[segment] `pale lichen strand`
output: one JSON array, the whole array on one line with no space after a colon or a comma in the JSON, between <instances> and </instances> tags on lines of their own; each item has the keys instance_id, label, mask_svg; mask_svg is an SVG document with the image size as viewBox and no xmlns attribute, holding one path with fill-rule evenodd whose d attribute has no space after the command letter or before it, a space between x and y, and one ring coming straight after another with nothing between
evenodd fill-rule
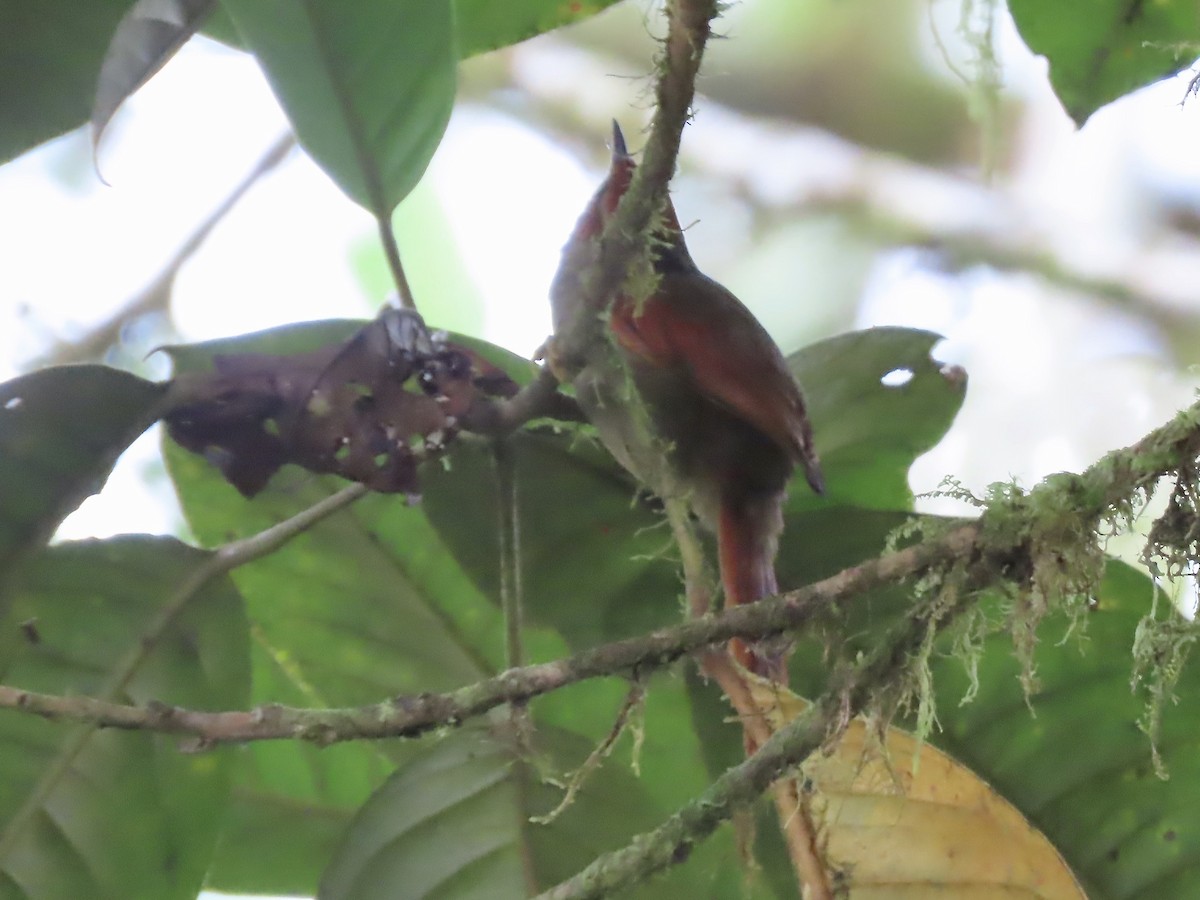
<instances>
[{"instance_id":1,"label":"pale lichen strand","mask_svg":"<svg viewBox=\"0 0 1200 900\"><path fill-rule=\"evenodd\" d=\"M1165 778L1166 772L1159 748L1164 713L1167 705L1177 702L1175 689L1192 646L1200 635L1196 621L1184 617L1171 603L1159 603L1163 596L1156 584L1149 612L1138 622L1134 637L1131 688L1145 690L1146 707L1139 725L1150 738L1156 775ZM1196 576L1200 570L1200 510L1197 503L1200 476L1194 458L1189 457L1179 467L1167 506L1151 527L1141 559L1155 578L1175 579Z\"/></svg>"},{"instance_id":2,"label":"pale lichen strand","mask_svg":"<svg viewBox=\"0 0 1200 900\"><path fill-rule=\"evenodd\" d=\"M1021 681L1027 694L1036 691L1034 660L1038 626L1049 613L1060 614L1068 619L1067 635L1081 636L1105 571L1104 544L1111 535L1125 531L1144 510L1165 476L1175 481L1167 508L1152 525L1142 560L1154 577L1175 578L1200 574L1200 472L1195 461L1200 448L1200 406L1192 406L1134 447L1109 454L1081 475L1061 473L1050 476L1027 494L1011 483L992 484L985 500L977 499L955 482L945 482L939 492L983 507L979 545L980 561L992 571L975 573L974 579L1008 591L1005 618L1021 668ZM1132 653L1132 685L1147 691L1146 708L1140 724L1151 740L1156 772L1164 775L1158 744L1166 704L1175 702L1175 689L1190 649L1200 635L1200 628L1163 599L1156 587L1149 612L1137 626ZM996 631L979 604L960 608L951 653L963 661L976 684L976 666L985 636ZM914 680L919 722L932 723L926 695L931 689L920 673L926 669L928 650L923 646L914 660ZM940 572L927 572L917 586L918 598L946 591L946 577L958 563L950 563Z\"/></svg>"},{"instance_id":3,"label":"pale lichen strand","mask_svg":"<svg viewBox=\"0 0 1200 900\"><path fill-rule=\"evenodd\" d=\"M1140 620L1136 629L1132 648L1133 668L1131 679L1131 690L1143 688L1147 696L1146 707L1138 724L1150 740L1154 766L1157 777L1165 779L1168 773L1160 753L1160 741L1163 717L1166 706L1178 702L1175 689L1192 646L1200 636L1200 630L1194 621L1184 619L1169 605L1164 615L1159 613L1159 593L1156 589L1150 612Z\"/></svg>"},{"instance_id":4,"label":"pale lichen strand","mask_svg":"<svg viewBox=\"0 0 1200 900\"><path fill-rule=\"evenodd\" d=\"M948 565L928 570L913 585L913 592L919 603L918 614L922 629L921 639L903 670L904 675L897 692L889 699L893 709L902 710L914 718L914 733L918 743L923 743L938 726L936 699L932 662L934 655L940 653L938 636L965 613L977 607L969 601L972 592L968 584L968 570L960 559ZM881 705L873 705L872 713L886 722L891 713ZM978 656L963 658L967 668L977 668ZM962 648L953 643L951 653L957 654Z\"/></svg>"}]
</instances>

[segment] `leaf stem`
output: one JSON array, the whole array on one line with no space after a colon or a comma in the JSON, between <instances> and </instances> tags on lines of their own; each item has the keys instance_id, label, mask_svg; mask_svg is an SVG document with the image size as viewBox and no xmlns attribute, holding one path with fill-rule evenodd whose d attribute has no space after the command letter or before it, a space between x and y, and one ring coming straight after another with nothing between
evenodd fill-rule
<instances>
[{"instance_id":1,"label":"leaf stem","mask_svg":"<svg viewBox=\"0 0 1200 900\"><path fill-rule=\"evenodd\" d=\"M390 270L397 293L398 302L400 307L408 310L417 311L415 300L402 263L398 245L390 216L381 215L376 218L382 248Z\"/></svg>"}]
</instances>

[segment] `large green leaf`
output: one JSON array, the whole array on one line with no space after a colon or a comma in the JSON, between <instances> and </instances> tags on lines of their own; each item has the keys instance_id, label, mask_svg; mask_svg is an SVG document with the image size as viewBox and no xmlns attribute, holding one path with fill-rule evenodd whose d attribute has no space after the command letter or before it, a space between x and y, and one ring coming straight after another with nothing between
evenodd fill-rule
<instances>
[{"instance_id":1,"label":"large green leaf","mask_svg":"<svg viewBox=\"0 0 1200 900\"><path fill-rule=\"evenodd\" d=\"M293 126L300 143L350 197L383 221L419 180L440 141L454 102L457 54L451 3L426 0L358 0L351 7L339 0L222 0L248 47L255 54Z\"/></svg>"},{"instance_id":2,"label":"large green leaf","mask_svg":"<svg viewBox=\"0 0 1200 900\"><path fill-rule=\"evenodd\" d=\"M22 554L45 543L63 519L90 495L100 490L119 454L151 424L164 387L105 366L87 365L43 369L0 385L0 579Z\"/></svg>"},{"instance_id":3,"label":"large green leaf","mask_svg":"<svg viewBox=\"0 0 1200 900\"><path fill-rule=\"evenodd\" d=\"M401 768L359 813L321 883L320 896L325 900L364 900L396 896L401 889L412 896L465 898L516 897L527 895L523 869L517 792L509 777L511 757L502 746L470 731L462 731L442 740Z\"/></svg>"},{"instance_id":4,"label":"large green leaf","mask_svg":"<svg viewBox=\"0 0 1200 900\"><path fill-rule=\"evenodd\" d=\"M64 898L194 898L209 864L227 802L231 750L185 755L172 737L52 723L17 711L0 712L0 896L57 900ZM221 578L179 605L172 595L210 556L171 539L140 537L63 544L48 549L24 566L12 584L14 613L28 622L28 638L9 661L8 685L61 694L84 694L140 704L156 701L203 709L241 707L247 702L249 679L245 621L240 599L228 581Z\"/></svg>"},{"instance_id":5,"label":"large green leaf","mask_svg":"<svg viewBox=\"0 0 1200 900\"><path fill-rule=\"evenodd\" d=\"M35 146L87 121L92 104L97 76L110 39L130 0L6 0L0 4L0 164Z\"/></svg>"},{"instance_id":6,"label":"large green leaf","mask_svg":"<svg viewBox=\"0 0 1200 900\"><path fill-rule=\"evenodd\" d=\"M419 508L409 508L392 496L367 498L304 537L301 543L236 573L256 623L255 700L308 704L376 700L402 690L434 689L472 681L477 671L494 671L503 665L502 625L497 605L478 591ZM239 770L230 825L221 844L210 885L224 890L305 893L315 890L314 872L330 858L333 840L367 794L379 785L393 764L403 763L418 744L388 742L369 747L337 747L333 753L285 744L255 745ZM171 447L166 456L186 513L202 540L216 542L261 528L326 495L338 483L288 468L255 501L245 501L201 458ZM646 792L661 816L704 788L706 780L680 679L666 675L651 682L641 763ZM310 323L239 338L170 350L182 371L204 368L215 352L297 352L347 337L363 323ZM533 704L538 721L564 726L597 740L608 732L625 687L619 680L578 685ZM447 473L430 466L438 480L459 474L469 490L459 519L477 519L481 559L498 552L491 456L482 447L461 458L458 446ZM733 892L742 879L732 838L726 833L699 850L689 866ZM525 637L530 658L543 659L566 652L565 643L551 632L530 627ZM497 349L475 346L521 380L528 377L529 363ZM321 632L311 620L328 620L335 612L347 624ZM393 593L425 605L427 613L396 602ZM629 487L619 488L617 508L626 509ZM659 613L667 620L678 614L669 602ZM463 653L475 661L476 670L457 663ZM519 468L518 480L539 475ZM675 585L668 565L666 590Z\"/></svg>"},{"instance_id":7,"label":"large green leaf","mask_svg":"<svg viewBox=\"0 0 1200 900\"><path fill-rule=\"evenodd\" d=\"M645 505L634 503L636 487L599 446L584 438L547 430L516 435L510 440L517 484L525 607L532 619L555 628L576 650L678 621L681 606L674 600L682 592L664 519ZM499 568L493 535L499 514L492 484L494 466L489 449L474 444L456 447L447 470L430 470L425 477L423 507L461 565L491 597L499 597Z\"/></svg>"},{"instance_id":8,"label":"large green leaf","mask_svg":"<svg viewBox=\"0 0 1200 900\"><path fill-rule=\"evenodd\" d=\"M103 61L123 15L130 9L131 0L7 0L0 4L0 164L87 121L94 104ZM507 45L590 16L612 4L615 0L564 3L559 0L529 0L500 4L482 0L458 0L453 4L460 34L458 54L468 56ZM164 63L180 31L157 29L158 35L169 38L153 52L155 35L143 33L135 43L125 43L127 50L152 51L153 64L146 66L127 56L124 71L132 76L109 83L121 97L154 68ZM213 37L236 45L242 41L223 6L204 29ZM350 29L361 7L367 30L378 21L377 3L340 4L336 10ZM404 42L406 35L387 31L369 32L367 39L348 48L363 58L380 38L394 47ZM424 3L434 16L443 3ZM445 91L444 72L432 87ZM383 80L382 89L398 90L395 85ZM105 108L113 106L111 100L99 104Z\"/></svg>"},{"instance_id":9,"label":"large green leaf","mask_svg":"<svg viewBox=\"0 0 1200 900\"><path fill-rule=\"evenodd\" d=\"M1195 751L1200 709L1190 700L1200 694L1200 668L1194 659L1184 670L1177 689L1184 702L1167 708L1159 746L1170 777L1164 781L1155 775L1149 739L1139 726L1146 712L1145 697L1130 690L1131 652L1138 623L1149 607L1154 587L1146 576L1121 563L1111 562L1094 609L1087 613L1082 633L1068 634L1069 623L1059 620L1044 626L1036 656L1039 689L1026 701L1018 681L1019 668L1006 633L987 640L978 670L979 692L971 703L960 705L968 684L961 663L945 658L934 667L942 730L933 740L979 773L1030 818L1062 852L1094 899L1162 898L1200 896L1200 834L1192 826L1200 799L1200 760Z\"/></svg>"},{"instance_id":10,"label":"large green leaf","mask_svg":"<svg viewBox=\"0 0 1200 900\"><path fill-rule=\"evenodd\" d=\"M581 0L577 2L563 2L559 0L514 0L499 4L492 0L455 0L461 54L465 57L519 42L544 32L585 19L615 4L618 0Z\"/></svg>"},{"instance_id":11,"label":"large green leaf","mask_svg":"<svg viewBox=\"0 0 1200 900\"><path fill-rule=\"evenodd\" d=\"M840 546L856 547L875 531L863 527L871 509L907 510L912 503L906 475L914 459L941 439L961 404L966 384L960 369L947 373L928 356L939 336L913 329L881 328L838 336L793 354L789 361L805 387L829 490L826 498L815 498L800 477L793 483L779 563L782 584L794 587L831 573L827 561L843 557ZM678 620L681 588L665 522L647 503L635 501L637 486L584 431L546 429L514 436L513 455L517 466L527 609L540 621L555 628L577 649ZM424 507L458 560L489 595L498 596L498 569L489 534L496 514L492 492L485 490L491 464L486 449L465 446L455 449L450 470L427 475ZM887 387L880 378L899 369L913 375L902 387Z\"/></svg>"},{"instance_id":12,"label":"large green leaf","mask_svg":"<svg viewBox=\"0 0 1200 900\"><path fill-rule=\"evenodd\" d=\"M557 805L559 791L542 782L538 772L547 765L552 773L582 762L590 743L555 729L539 729L533 761L522 761L509 742L478 729L463 730L431 744L399 770L361 810L321 883L321 900L364 900L395 897L399 889L407 896L486 900L524 897L570 876L600 854L626 844L631 835L656 825L661 814L647 798L643 785L626 770L614 765L605 766L585 784L572 804L550 824L530 823L527 817L548 812ZM704 882L687 866L645 887L633 896L664 898L693 896Z\"/></svg>"},{"instance_id":13,"label":"large green leaf","mask_svg":"<svg viewBox=\"0 0 1200 900\"><path fill-rule=\"evenodd\" d=\"M1195 61L1200 33L1200 7L1191 0L1043 0L1009 0L1010 12L1029 49L1049 59L1051 81L1062 105L1080 127L1098 108L1134 90L1180 71Z\"/></svg>"},{"instance_id":14,"label":"large green leaf","mask_svg":"<svg viewBox=\"0 0 1200 900\"><path fill-rule=\"evenodd\" d=\"M907 472L916 458L936 445L945 434L961 406L968 380L961 368L942 366L929 355L942 336L928 331L896 327L881 327L846 333L806 347L788 357L789 366L804 387L827 487L826 498L814 498L798 478L791 491L790 511L843 505L886 510L911 509L912 499ZM908 379L894 386L883 381L889 374Z\"/></svg>"}]
</instances>

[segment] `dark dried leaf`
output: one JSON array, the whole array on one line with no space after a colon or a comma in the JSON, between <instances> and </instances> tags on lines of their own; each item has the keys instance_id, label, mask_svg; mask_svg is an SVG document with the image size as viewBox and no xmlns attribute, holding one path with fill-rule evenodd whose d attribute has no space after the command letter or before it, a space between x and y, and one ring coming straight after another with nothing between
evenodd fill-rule
<instances>
[{"instance_id":1,"label":"dark dried leaf","mask_svg":"<svg viewBox=\"0 0 1200 900\"><path fill-rule=\"evenodd\" d=\"M439 454L456 433L459 422L481 394L512 395L517 386L475 354L428 332L418 315L398 310L388 310L344 343L294 355L241 354L214 357L216 372L187 375L173 382L174 404L165 418L171 437L184 447L207 457L244 496L254 496L284 463L294 463L316 473L335 473L383 493L418 494L418 463Z\"/></svg>"}]
</instances>

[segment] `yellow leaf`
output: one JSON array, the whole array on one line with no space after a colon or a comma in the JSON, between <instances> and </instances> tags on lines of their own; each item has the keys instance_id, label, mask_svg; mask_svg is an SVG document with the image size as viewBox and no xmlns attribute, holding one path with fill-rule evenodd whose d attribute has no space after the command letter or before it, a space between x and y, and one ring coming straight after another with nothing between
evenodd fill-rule
<instances>
[{"instance_id":1,"label":"yellow leaf","mask_svg":"<svg viewBox=\"0 0 1200 900\"><path fill-rule=\"evenodd\" d=\"M890 727L882 741L862 720L854 720L830 753L817 752L802 764L805 804L818 835L819 847L834 884L847 889L854 900L900 900L904 898L952 897L967 900L990 898L1086 898L1086 894L1054 846L1017 809L969 769L933 746L919 743L911 733ZM802 713L809 706L806 700L772 683L748 675L751 692L774 732Z\"/></svg>"}]
</instances>

